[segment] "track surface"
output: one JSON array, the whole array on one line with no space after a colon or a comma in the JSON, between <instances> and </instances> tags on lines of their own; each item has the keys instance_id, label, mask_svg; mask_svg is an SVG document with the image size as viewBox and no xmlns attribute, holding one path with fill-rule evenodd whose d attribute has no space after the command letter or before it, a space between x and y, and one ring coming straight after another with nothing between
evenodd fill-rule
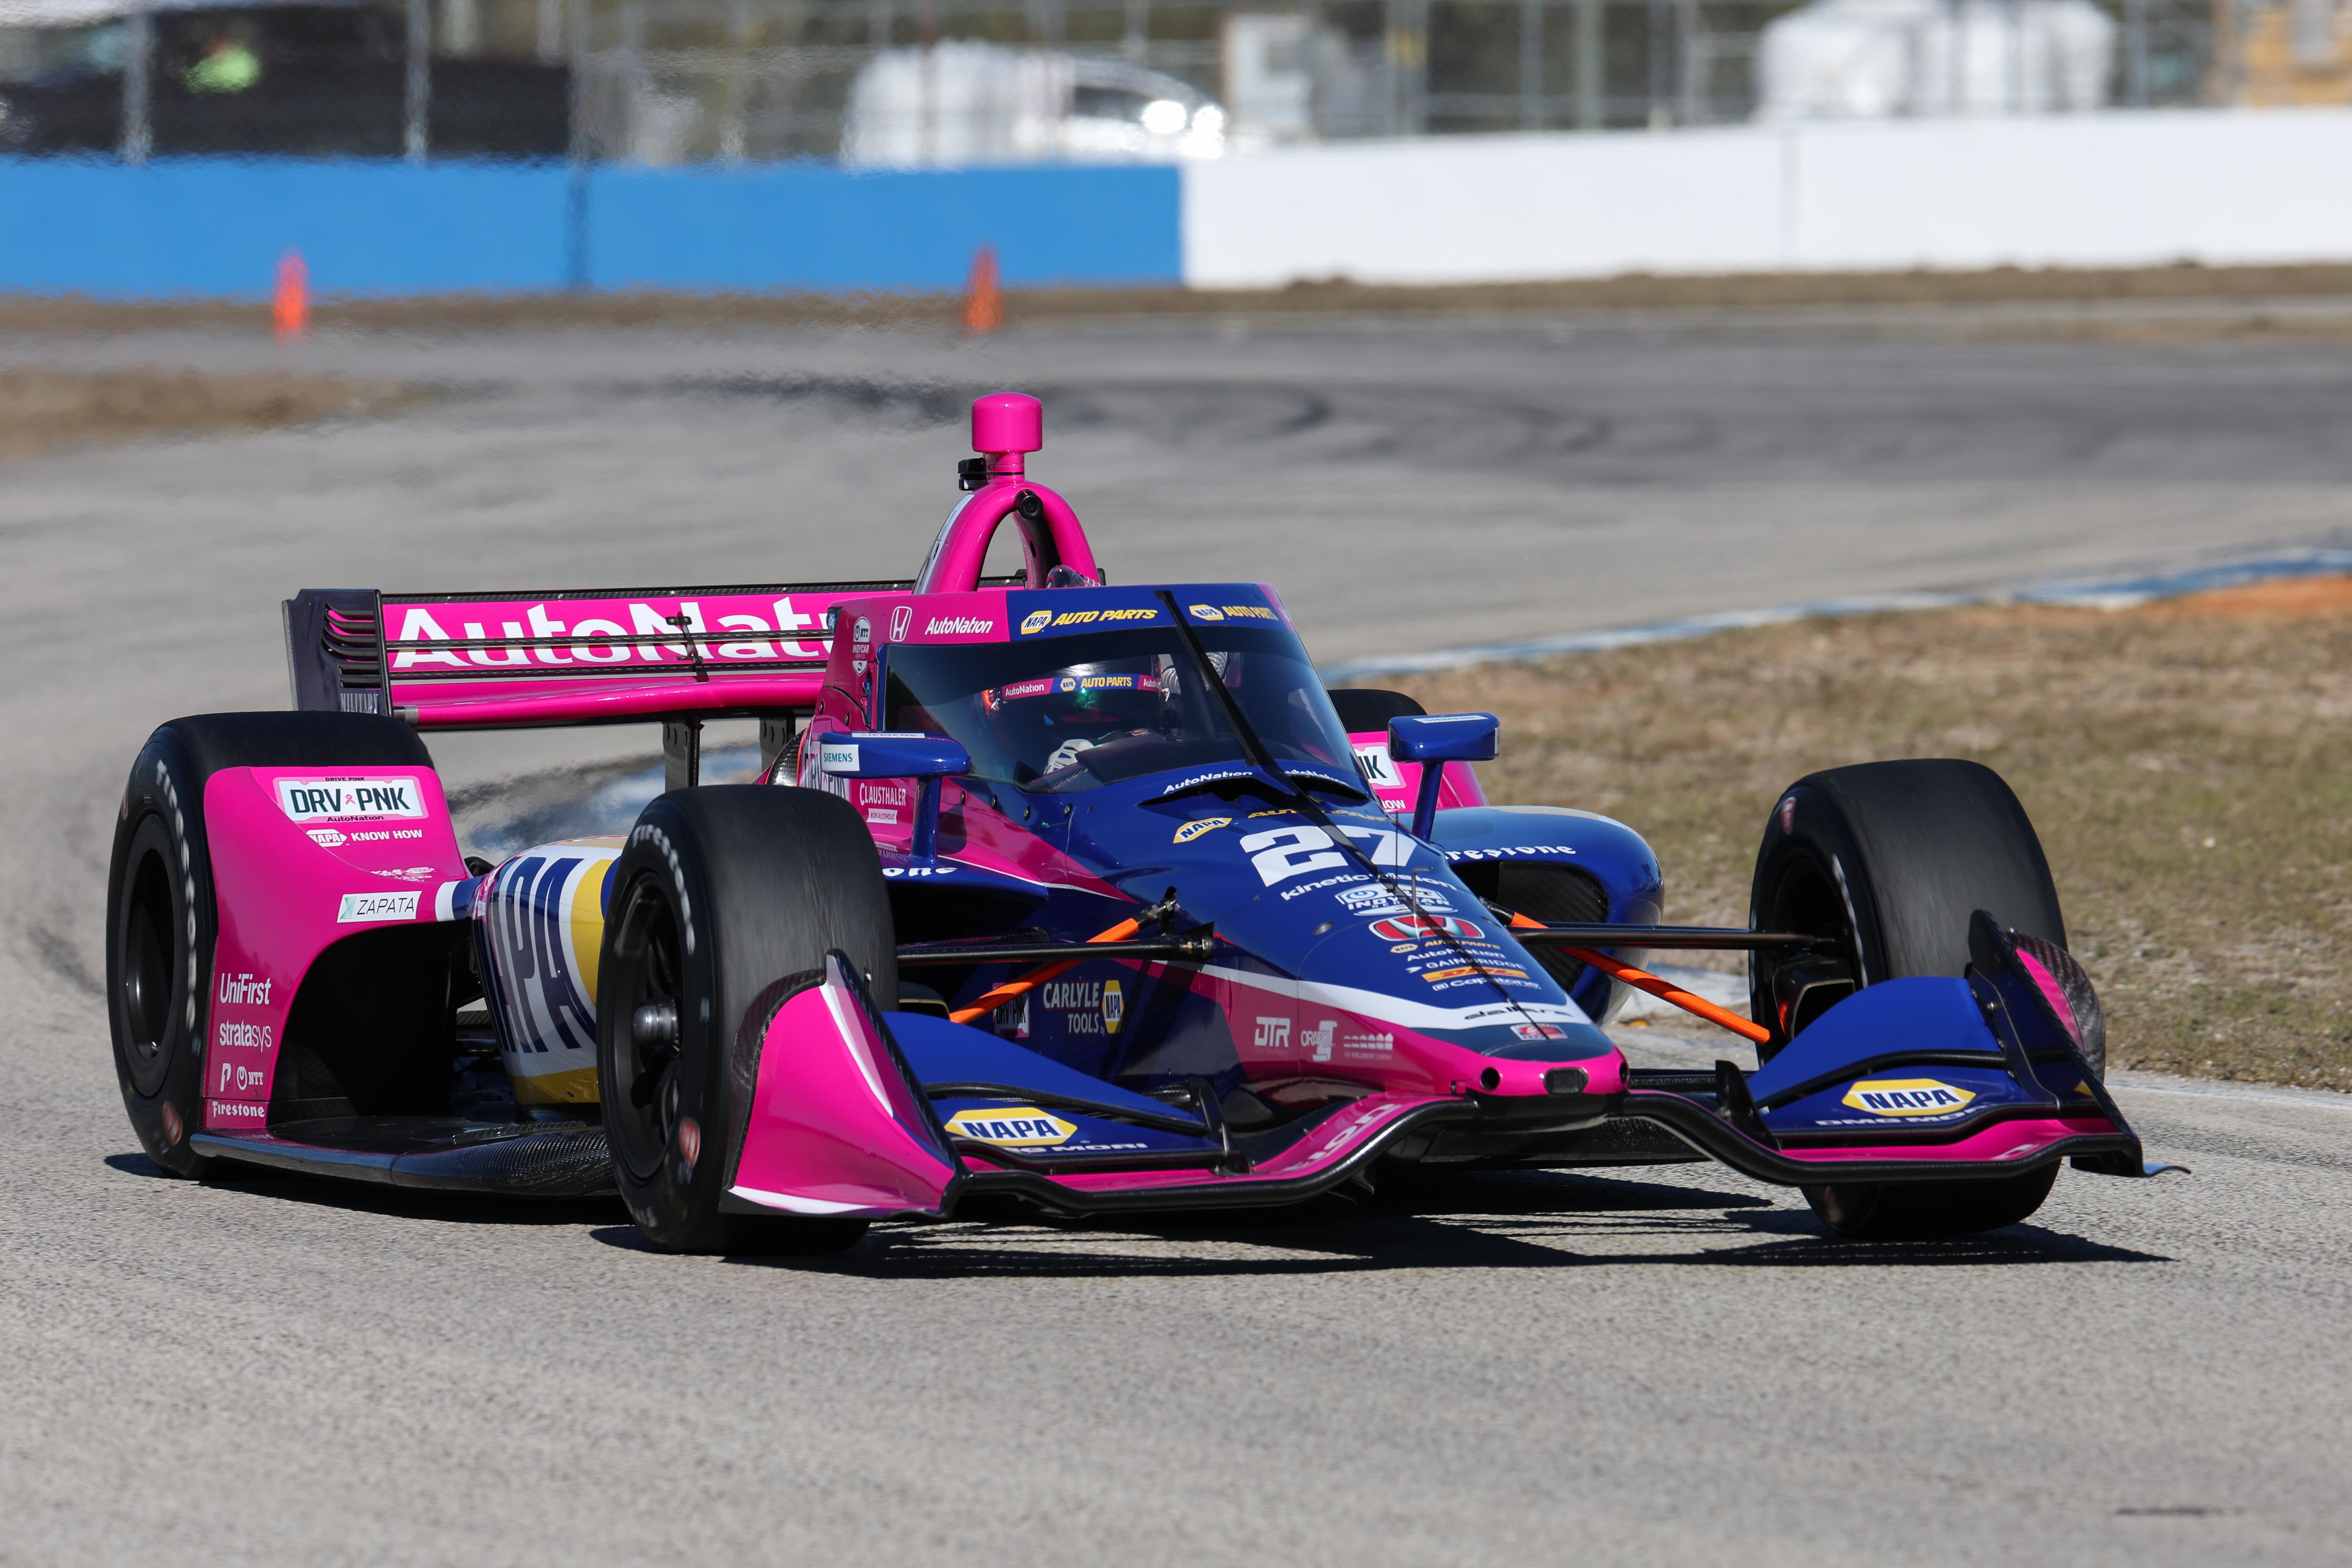
<instances>
[{"instance_id":1,"label":"track surface","mask_svg":"<svg viewBox=\"0 0 2352 1568\"><path fill-rule=\"evenodd\" d=\"M463 393L398 422L68 456L0 471L10 598L0 854L13 898L0 930L0 1563L880 1562L1444 1563L2339 1563L2352 1553L2352 1371L2342 1347L2352 1296L2352 1101L2136 1082L2122 1092L2156 1152L2198 1173L2138 1184L2068 1174L2033 1223L1966 1244L1889 1248L1824 1241L1793 1197L1700 1164L1632 1178L1485 1177L1414 1215L1320 1206L1280 1216L1109 1227L897 1227L821 1266L667 1258L642 1251L617 1210L488 1208L293 1181L201 1186L161 1179L136 1152L111 1086L99 990L104 863L122 771L148 727L177 712L284 702L275 601L301 584L523 585L906 571L950 501L956 400L996 382L1056 388L1043 475L1075 495L1120 580L1249 571L1278 584L1326 658L1849 592L1950 585L2330 539L2352 519L2352 363L2313 352L1927 345L1736 331L1576 337L1526 324L1248 338L1104 328L965 346L891 337L626 335L312 343L294 356L322 368L457 383ZM624 732L436 744L487 823L502 773L646 746ZM16 347L53 363L253 363L265 347L194 337Z\"/></svg>"}]
</instances>

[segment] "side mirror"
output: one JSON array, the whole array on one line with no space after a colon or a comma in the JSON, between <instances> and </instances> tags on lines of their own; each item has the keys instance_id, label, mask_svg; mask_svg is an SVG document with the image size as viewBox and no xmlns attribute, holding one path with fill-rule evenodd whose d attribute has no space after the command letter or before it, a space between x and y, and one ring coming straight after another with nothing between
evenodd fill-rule
<instances>
[{"instance_id":1,"label":"side mirror","mask_svg":"<svg viewBox=\"0 0 2352 1568\"><path fill-rule=\"evenodd\" d=\"M1431 716L1400 716L1390 721L1389 752L1393 761L1416 763L1423 767L1412 826L1413 836L1425 839L1431 835L1445 763L1492 760L1498 752L1500 720L1494 714L1485 712Z\"/></svg>"},{"instance_id":2,"label":"side mirror","mask_svg":"<svg viewBox=\"0 0 2352 1568\"><path fill-rule=\"evenodd\" d=\"M928 866L935 862L937 833L940 811L940 778L969 773L971 765L967 748L949 736L919 732L835 732L817 737L820 769L830 776L857 779L919 779L920 795L913 824L911 853L916 864Z\"/></svg>"}]
</instances>

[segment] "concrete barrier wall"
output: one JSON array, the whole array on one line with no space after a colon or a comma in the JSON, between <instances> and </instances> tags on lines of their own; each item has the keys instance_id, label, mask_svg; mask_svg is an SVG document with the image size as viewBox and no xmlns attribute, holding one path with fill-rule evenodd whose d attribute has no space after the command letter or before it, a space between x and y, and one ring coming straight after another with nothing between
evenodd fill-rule
<instances>
[{"instance_id":1,"label":"concrete barrier wall","mask_svg":"<svg viewBox=\"0 0 2352 1568\"><path fill-rule=\"evenodd\" d=\"M131 296L261 296L285 250L300 249L321 294L547 290L574 286L697 289L950 289L962 281L978 245L993 244L1007 284L1262 286L1341 276L1370 282L1449 283L1656 273L2352 260L2352 206L2338 191L2352 160L2352 110L2137 113L1587 135L1506 136L1334 145L1183 167L1047 167L858 174L814 164L673 170L478 163L177 159L134 169L104 160L0 160L0 289Z\"/></svg>"},{"instance_id":2,"label":"concrete barrier wall","mask_svg":"<svg viewBox=\"0 0 2352 1568\"><path fill-rule=\"evenodd\" d=\"M2352 259L2352 205L2342 198L2344 170L2352 169L2352 110L2300 110L2252 113L2116 113L2004 120L1861 122L1649 134L1552 135L1328 146L1185 169L1184 276L1194 287L1263 287L1343 275L1365 282L1454 283L1609 275L1771 270L2256 263Z\"/></svg>"},{"instance_id":3,"label":"concrete barrier wall","mask_svg":"<svg viewBox=\"0 0 2352 1568\"><path fill-rule=\"evenodd\" d=\"M133 168L105 160L0 159L0 290L139 297L264 295L286 250L300 250L314 290L326 294L551 290L572 286L697 289L946 289L963 282L978 245L994 244L1007 284L1180 282L1179 176L1171 168L1041 167L949 173L853 174L816 165L674 172L598 167L579 179L562 164L175 159Z\"/></svg>"}]
</instances>

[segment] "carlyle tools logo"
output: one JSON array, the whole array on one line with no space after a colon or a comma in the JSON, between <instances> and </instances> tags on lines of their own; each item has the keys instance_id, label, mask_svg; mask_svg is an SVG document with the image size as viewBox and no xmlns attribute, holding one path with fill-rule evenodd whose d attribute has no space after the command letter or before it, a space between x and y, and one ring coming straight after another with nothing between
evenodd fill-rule
<instances>
[{"instance_id":1,"label":"carlyle tools logo","mask_svg":"<svg viewBox=\"0 0 2352 1568\"><path fill-rule=\"evenodd\" d=\"M1953 1114L1964 1109L1976 1096L1973 1092L1931 1079L1902 1079L1856 1081L1843 1099L1843 1105L1881 1116L1902 1117L1935 1117Z\"/></svg>"}]
</instances>

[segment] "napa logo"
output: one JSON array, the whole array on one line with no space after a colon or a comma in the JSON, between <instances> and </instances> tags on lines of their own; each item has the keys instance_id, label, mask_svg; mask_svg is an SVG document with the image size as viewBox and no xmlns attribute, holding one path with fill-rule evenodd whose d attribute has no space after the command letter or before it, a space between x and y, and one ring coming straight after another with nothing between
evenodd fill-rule
<instances>
[{"instance_id":1,"label":"napa logo","mask_svg":"<svg viewBox=\"0 0 2352 1568\"><path fill-rule=\"evenodd\" d=\"M1101 1000L1101 1009L1107 1031L1114 1036L1119 1032L1123 1021L1124 1008L1123 989L1120 981L1105 981Z\"/></svg>"},{"instance_id":2,"label":"napa logo","mask_svg":"<svg viewBox=\"0 0 2352 1568\"><path fill-rule=\"evenodd\" d=\"M1050 610L1038 610L1025 616L1019 627L1021 634L1029 635L1045 628L1052 621L1054 613Z\"/></svg>"},{"instance_id":3,"label":"napa logo","mask_svg":"<svg viewBox=\"0 0 2352 1568\"><path fill-rule=\"evenodd\" d=\"M1965 1108L1976 1096L1974 1092L1929 1079L1860 1080L1854 1083L1843 1098L1843 1105L1876 1115L1900 1117L1930 1117L1952 1114Z\"/></svg>"},{"instance_id":4,"label":"napa logo","mask_svg":"<svg viewBox=\"0 0 2352 1568\"><path fill-rule=\"evenodd\" d=\"M946 1122L947 1131L952 1135L1004 1147L1029 1148L1058 1146L1077 1133L1077 1126L1034 1108L1021 1108L1006 1110L971 1110L959 1112Z\"/></svg>"},{"instance_id":5,"label":"napa logo","mask_svg":"<svg viewBox=\"0 0 2352 1568\"><path fill-rule=\"evenodd\" d=\"M1172 842L1179 845L1188 843L1198 837L1231 823L1233 819L1227 816L1190 821L1180 826L1175 832Z\"/></svg>"},{"instance_id":6,"label":"napa logo","mask_svg":"<svg viewBox=\"0 0 2352 1568\"><path fill-rule=\"evenodd\" d=\"M1195 619L1206 622L1220 622L1225 618L1224 613L1216 606L1202 604L1187 605L1188 613Z\"/></svg>"}]
</instances>

